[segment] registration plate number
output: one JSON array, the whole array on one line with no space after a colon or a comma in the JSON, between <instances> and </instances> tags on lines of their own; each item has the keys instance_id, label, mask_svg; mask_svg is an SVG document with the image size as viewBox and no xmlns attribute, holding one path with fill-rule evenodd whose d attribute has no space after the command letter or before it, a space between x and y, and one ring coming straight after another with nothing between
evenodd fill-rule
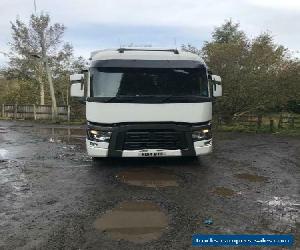
<instances>
[{"instance_id":1,"label":"registration plate number","mask_svg":"<svg viewBox=\"0 0 300 250\"><path fill-rule=\"evenodd\" d=\"M164 152L143 152L139 153L139 156L142 157L157 157L164 156L167 154Z\"/></svg>"}]
</instances>

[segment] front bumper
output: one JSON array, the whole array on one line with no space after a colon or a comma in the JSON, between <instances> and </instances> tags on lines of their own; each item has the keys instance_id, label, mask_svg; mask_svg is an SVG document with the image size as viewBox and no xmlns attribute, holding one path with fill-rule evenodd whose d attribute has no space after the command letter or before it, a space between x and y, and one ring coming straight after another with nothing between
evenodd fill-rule
<instances>
[{"instance_id":1,"label":"front bumper","mask_svg":"<svg viewBox=\"0 0 300 250\"><path fill-rule=\"evenodd\" d=\"M88 123L88 129L102 131L111 131L111 136L109 142L97 142L90 137L89 132L86 142L88 154L93 157L162 157L185 156L196 156L208 154L212 151L212 139L209 138L194 142L192 136L193 131L205 127L211 126L209 121L203 123L197 124L179 123L181 124L171 123L135 123L111 125L110 126L91 123Z\"/></svg>"},{"instance_id":2,"label":"front bumper","mask_svg":"<svg viewBox=\"0 0 300 250\"><path fill-rule=\"evenodd\" d=\"M204 146L204 142L199 143L197 142L194 143L194 152L196 153L189 155L183 154L181 150L162 150L158 149L138 150L123 150L121 156L118 157L157 157L155 156L164 157L168 157L189 156L199 156L208 154L212 152L212 141L210 141L210 143ZM97 145L93 142L87 139L86 142L88 155L94 157L108 157L109 155L109 151L108 146L102 145L102 147ZM154 155L159 152L163 154ZM106 148L101 148L104 146Z\"/></svg>"}]
</instances>

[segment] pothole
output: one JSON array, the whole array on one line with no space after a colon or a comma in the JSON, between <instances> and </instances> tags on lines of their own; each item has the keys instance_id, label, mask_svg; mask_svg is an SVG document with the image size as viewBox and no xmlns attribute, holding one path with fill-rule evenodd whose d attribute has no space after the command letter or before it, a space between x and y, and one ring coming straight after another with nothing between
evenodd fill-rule
<instances>
[{"instance_id":1,"label":"pothole","mask_svg":"<svg viewBox=\"0 0 300 250\"><path fill-rule=\"evenodd\" d=\"M159 188L164 187L175 187L179 186L177 178L173 173L165 170L159 169L132 169L134 170L129 170L120 172L116 177L122 182L130 185L148 187L155 188L155 187Z\"/></svg>"},{"instance_id":2,"label":"pothole","mask_svg":"<svg viewBox=\"0 0 300 250\"><path fill-rule=\"evenodd\" d=\"M168 217L163 213L158 205L149 201L123 201L118 206L107 212L96 220L94 225L96 229L102 232L108 233L112 239L117 240L121 240L121 239L129 241L136 243L143 243L157 239L161 236L164 231L168 226Z\"/></svg>"},{"instance_id":3,"label":"pothole","mask_svg":"<svg viewBox=\"0 0 300 250\"><path fill-rule=\"evenodd\" d=\"M247 173L243 173L239 174L236 174L235 177L241 179L246 180L252 182L264 182L268 180L268 178L263 176L256 175Z\"/></svg>"},{"instance_id":4,"label":"pothole","mask_svg":"<svg viewBox=\"0 0 300 250\"><path fill-rule=\"evenodd\" d=\"M218 187L214 189L213 193L223 197L230 197L234 195L235 195L235 191L234 191L231 189L224 187Z\"/></svg>"}]
</instances>

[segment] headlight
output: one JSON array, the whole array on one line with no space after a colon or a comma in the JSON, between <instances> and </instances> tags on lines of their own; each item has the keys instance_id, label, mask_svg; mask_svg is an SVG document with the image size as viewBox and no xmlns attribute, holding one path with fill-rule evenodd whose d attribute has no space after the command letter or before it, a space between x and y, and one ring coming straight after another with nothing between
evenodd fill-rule
<instances>
[{"instance_id":1,"label":"headlight","mask_svg":"<svg viewBox=\"0 0 300 250\"><path fill-rule=\"evenodd\" d=\"M109 142L109 141L111 137L112 132L108 131L97 130L95 129L92 129L88 130L88 136L90 140L101 142Z\"/></svg>"},{"instance_id":2,"label":"headlight","mask_svg":"<svg viewBox=\"0 0 300 250\"><path fill-rule=\"evenodd\" d=\"M199 128L199 130L192 131L192 137L193 141L195 141L208 140L212 138L211 128L209 127L205 127L203 128Z\"/></svg>"}]
</instances>

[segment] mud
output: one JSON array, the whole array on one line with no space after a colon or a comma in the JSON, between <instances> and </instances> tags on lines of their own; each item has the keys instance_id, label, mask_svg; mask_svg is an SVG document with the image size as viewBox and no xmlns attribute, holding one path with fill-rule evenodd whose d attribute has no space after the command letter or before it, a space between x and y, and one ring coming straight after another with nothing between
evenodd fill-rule
<instances>
[{"instance_id":1,"label":"mud","mask_svg":"<svg viewBox=\"0 0 300 250\"><path fill-rule=\"evenodd\" d=\"M131 159L105 160L93 163L91 158L86 155L84 126L68 126L37 124L26 122L0 121L0 139L0 249L131 249L191 249L191 236L196 233L219 234L282 234L286 233L295 235L296 243L291 249L299 249L300 233L300 200L299 196L300 170L300 138L261 134L223 133L215 133L213 154L204 156L193 162L178 158L166 159ZM209 218L214 222L209 225L203 223Z\"/></svg>"},{"instance_id":2,"label":"mud","mask_svg":"<svg viewBox=\"0 0 300 250\"><path fill-rule=\"evenodd\" d=\"M240 174L236 174L235 177L241 179L252 182L264 182L268 180L268 178L263 176L256 175L247 173L242 173Z\"/></svg>"},{"instance_id":3,"label":"mud","mask_svg":"<svg viewBox=\"0 0 300 250\"><path fill-rule=\"evenodd\" d=\"M213 193L223 197L230 197L234 195L235 195L235 191L234 191L231 189L224 187L217 187L213 192Z\"/></svg>"}]
</instances>

